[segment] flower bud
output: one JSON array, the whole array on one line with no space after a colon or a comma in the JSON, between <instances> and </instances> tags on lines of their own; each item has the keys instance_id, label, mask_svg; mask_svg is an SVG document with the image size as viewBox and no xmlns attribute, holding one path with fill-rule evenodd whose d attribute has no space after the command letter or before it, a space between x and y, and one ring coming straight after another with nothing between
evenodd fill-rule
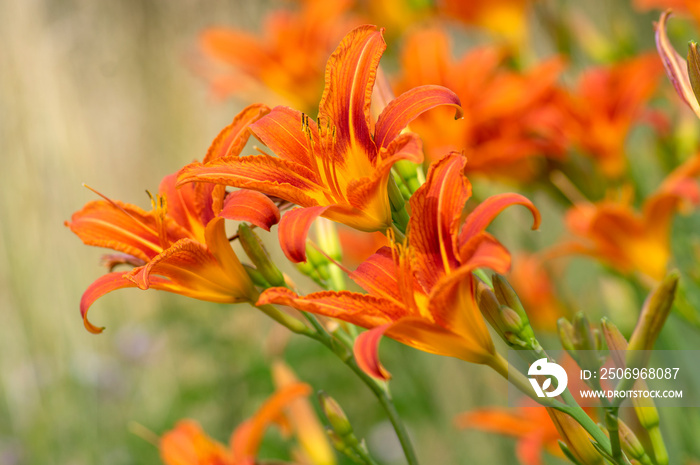
<instances>
[{"instance_id":1,"label":"flower bud","mask_svg":"<svg viewBox=\"0 0 700 465\"><path fill-rule=\"evenodd\" d=\"M639 440L634 433L622 420L618 420L619 434L622 448L627 456L638 461L640 464L651 465L652 463L644 448Z\"/></svg>"},{"instance_id":2,"label":"flower bud","mask_svg":"<svg viewBox=\"0 0 700 465\"><path fill-rule=\"evenodd\" d=\"M652 350L655 342L671 310L677 288L679 278L679 274L676 270L666 276L656 287L647 298L645 302L639 319L628 344L628 350L632 351L645 350Z\"/></svg>"},{"instance_id":3,"label":"flower bud","mask_svg":"<svg viewBox=\"0 0 700 465\"><path fill-rule=\"evenodd\" d=\"M507 343L511 346L522 349L533 349L537 344L534 333L524 312L519 312L513 309L499 301L493 291L484 282L480 282L477 286L477 304L484 317L502 338Z\"/></svg>"},{"instance_id":4,"label":"flower bud","mask_svg":"<svg viewBox=\"0 0 700 465\"><path fill-rule=\"evenodd\" d=\"M321 390L318 395L322 410L333 430L339 437L344 439L347 436L352 435L353 429L347 417L337 401Z\"/></svg>"},{"instance_id":5,"label":"flower bud","mask_svg":"<svg viewBox=\"0 0 700 465\"><path fill-rule=\"evenodd\" d=\"M587 465L603 465L603 459L591 442L591 438L584 428L580 425L571 417L567 414L556 410L552 408L546 408L568 451L582 464Z\"/></svg>"},{"instance_id":6,"label":"flower bud","mask_svg":"<svg viewBox=\"0 0 700 465\"><path fill-rule=\"evenodd\" d=\"M284 276L273 262L269 254L260 239L246 223L240 223L238 230L239 241L246 254L256 267L256 268L269 284L273 286L285 286Z\"/></svg>"},{"instance_id":7,"label":"flower bud","mask_svg":"<svg viewBox=\"0 0 700 465\"><path fill-rule=\"evenodd\" d=\"M502 276L498 274L494 274L492 278L494 291L497 298L501 305L504 305L514 310L527 320L527 316L520 300L515 292L506 279Z\"/></svg>"},{"instance_id":8,"label":"flower bud","mask_svg":"<svg viewBox=\"0 0 700 465\"><path fill-rule=\"evenodd\" d=\"M503 337L503 333L499 324L498 323L498 317L500 309L500 304L492 290L484 283L477 280L478 282L476 292L477 305L482 314L492 327L492 328L498 332L501 337Z\"/></svg>"},{"instance_id":9,"label":"flower bud","mask_svg":"<svg viewBox=\"0 0 700 465\"><path fill-rule=\"evenodd\" d=\"M563 348L575 359L574 352L575 354L574 337L574 327L564 316L557 321L558 328L558 332L561 343Z\"/></svg>"},{"instance_id":10,"label":"flower bud","mask_svg":"<svg viewBox=\"0 0 700 465\"><path fill-rule=\"evenodd\" d=\"M687 58L688 58L687 65L689 78L693 92L697 100L700 100L700 55L697 48L697 43L694 41L689 41L689 48Z\"/></svg>"}]
</instances>

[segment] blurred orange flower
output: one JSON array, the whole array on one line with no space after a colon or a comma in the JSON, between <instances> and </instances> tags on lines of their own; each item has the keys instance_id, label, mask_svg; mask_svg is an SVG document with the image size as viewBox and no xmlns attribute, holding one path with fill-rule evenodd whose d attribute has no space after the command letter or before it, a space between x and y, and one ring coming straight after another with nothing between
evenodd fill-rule
<instances>
[{"instance_id":1,"label":"blurred orange flower","mask_svg":"<svg viewBox=\"0 0 700 465\"><path fill-rule=\"evenodd\" d=\"M645 115L645 105L655 91L662 73L662 65L656 54L648 53L629 60L616 63L614 65L589 69L581 75L577 87L568 97L568 106L570 113L569 133L571 138L585 154L593 158L607 177L618 177L623 174L626 166L625 142L633 124Z\"/></svg>"},{"instance_id":2,"label":"blurred orange flower","mask_svg":"<svg viewBox=\"0 0 700 465\"><path fill-rule=\"evenodd\" d=\"M667 9L672 9L677 12L681 13L690 14L699 25L700 23L700 4L695 0L633 0L633 7L639 11L646 11L654 9L666 10Z\"/></svg>"},{"instance_id":3,"label":"blurred orange flower","mask_svg":"<svg viewBox=\"0 0 700 465\"><path fill-rule=\"evenodd\" d=\"M560 317L565 315L565 309L556 294L556 290L549 271L543 262L542 257L534 254L521 253L513 258L513 265L509 275L509 280L516 292L528 314L528 317L535 328L546 331L554 331L557 327L557 321Z\"/></svg>"},{"instance_id":4,"label":"blurred orange flower","mask_svg":"<svg viewBox=\"0 0 700 465\"><path fill-rule=\"evenodd\" d=\"M309 385L301 383L293 383L280 389L268 399L252 417L239 425L231 436L229 449L207 436L198 423L191 420L180 421L173 430L162 436L160 443L161 458L166 465L255 465L257 457L264 434L267 428L274 423L280 424L283 428L288 429L288 420L285 415L285 411L291 403L311 394L312 390Z\"/></svg>"},{"instance_id":5,"label":"blurred orange flower","mask_svg":"<svg viewBox=\"0 0 700 465\"><path fill-rule=\"evenodd\" d=\"M561 114L555 86L563 65L560 59L552 59L524 73L518 73L504 69L503 64L507 57L501 49L491 47L475 49L456 60L452 59L448 37L442 30L428 29L413 34L408 38L401 56L403 74L398 83L398 89L403 90L425 84L439 84L454 90L460 98L465 115L463 119L454 123L448 122L452 115L443 109L437 109L416 119L411 126L423 139L428 157L435 160L451 150L464 152L469 161L467 173L484 173L494 176L515 176L521 178L524 172L532 171L528 165L531 158L542 155L557 158L563 156L565 147Z\"/></svg>"},{"instance_id":6,"label":"blurred orange flower","mask_svg":"<svg viewBox=\"0 0 700 465\"><path fill-rule=\"evenodd\" d=\"M527 13L531 0L436 0L438 10L445 15L469 24L487 29L497 37L504 39L514 45L518 45L526 39L527 27Z\"/></svg>"},{"instance_id":7,"label":"blurred orange flower","mask_svg":"<svg viewBox=\"0 0 700 465\"><path fill-rule=\"evenodd\" d=\"M371 97L379 61L386 47L381 30L369 25L354 29L344 39L328 61L326 72L326 87L320 104L318 124L299 111L286 107L277 107L268 115L251 126L252 132L279 157L264 155L241 157L226 157L203 164L196 163L183 168L178 183L205 182L248 188L279 197L302 207L286 213L279 226L280 243L287 257L294 262L305 261L306 236L313 219L322 216L363 231L387 230L392 224L391 208L387 193L387 181L394 162L405 159L418 162L422 161L421 140L413 133L401 133L404 127L421 113L439 105L449 105L459 110L459 98L447 88L436 86L423 86L412 89L390 102L374 123L370 117Z\"/></svg>"},{"instance_id":8,"label":"blurred orange flower","mask_svg":"<svg viewBox=\"0 0 700 465\"><path fill-rule=\"evenodd\" d=\"M176 190L176 174L171 174L161 181L158 195L151 198L153 209L149 213L134 205L108 199L89 202L65 224L87 245L110 248L122 254L105 256L105 261L109 268L125 263L136 267L127 272L111 272L97 279L83 294L80 306L85 326L90 332L98 333L103 330L91 324L87 318L89 307L99 298L110 291L130 287L163 290L202 300L226 303L257 300L257 291L230 245L224 229L224 218L247 221L267 229L279 220L279 211L271 200L258 192L241 190L227 195L223 187L211 185L189 185ZM238 151L244 146L249 136L246 127L269 111L265 106L253 105L242 111L211 146L205 160L212 160L222 155Z\"/></svg>"},{"instance_id":9,"label":"blurred orange flower","mask_svg":"<svg viewBox=\"0 0 700 465\"><path fill-rule=\"evenodd\" d=\"M317 415L310 401L304 397L298 397L287 404L287 416L292 430L296 432L297 439L301 450L294 455L301 457L297 461L305 463L311 463L315 465L335 465L336 461L334 452L330 444L328 436ZM272 366L272 372L274 384L279 391L299 383L296 375L290 367L280 360L276 360Z\"/></svg>"},{"instance_id":10,"label":"blurred orange flower","mask_svg":"<svg viewBox=\"0 0 700 465\"><path fill-rule=\"evenodd\" d=\"M619 199L608 199L594 204L588 203L579 203L570 209L566 217L567 228L578 238L553 248L552 254L577 253L589 255L599 259L622 272L627 273L637 271L655 280L661 280L665 275L668 262L670 258L670 233L671 221L675 212L683 206L700 204L700 188L694 178L700 174L700 153L687 161L671 173L656 192L645 200L640 213L631 206L632 194L630 189L623 190Z\"/></svg>"},{"instance_id":11,"label":"blurred orange flower","mask_svg":"<svg viewBox=\"0 0 700 465\"><path fill-rule=\"evenodd\" d=\"M544 450L554 455L563 457L559 444L560 439L564 442L572 453L585 465L603 464L602 458L591 443L589 434L569 416L554 409L535 405L530 405L516 409L496 408L481 408L458 416L455 421L458 428L473 428L518 438L516 453L519 461L524 465L543 465L542 454Z\"/></svg>"},{"instance_id":12,"label":"blurred orange flower","mask_svg":"<svg viewBox=\"0 0 700 465\"><path fill-rule=\"evenodd\" d=\"M560 436L545 407L532 405L532 406L511 409L503 408L481 408L462 414L455 418L456 427L464 429L473 428L488 432L510 436L518 439L516 453L519 462L525 465L543 465L542 454L544 450L554 455L564 457L558 445Z\"/></svg>"},{"instance_id":13,"label":"blurred orange flower","mask_svg":"<svg viewBox=\"0 0 700 465\"><path fill-rule=\"evenodd\" d=\"M213 90L220 95L233 95L248 101L258 101L279 104L280 100L293 107L312 110L323 84L323 65L334 46L346 31L359 23L347 12L353 1L303 0L296 11L276 10L269 14L263 27L265 34L262 38L237 29L225 28L211 28L204 31L200 39L201 47L206 55L222 65L223 71L205 72L210 75Z\"/></svg>"},{"instance_id":14,"label":"blurred orange flower","mask_svg":"<svg viewBox=\"0 0 700 465\"><path fill-rule=\"evenodd\" d=\"M380 378L387 378L388 374L379 363L377 351L379 341L384 334L405 344L426 352L455 357L475 363L497 364L495 349L487 327L475 303L471 271L484 266L503 273L510 266L510 254L485 228L502 210L511 205L523 205L530 209L534 217L533 229L539 225L539 213L529 200L517 194L506 194L490 197L478 206L461 225L462 209L471 195L471 185L463 174L466 161L460 154L451 154L430 166L425 184L415 192L410 201L412 213L407 236L408 244L384 247L349 275L368 295L345 291L313 293L302 297L285 288L270 288L262 294L258 304L273 303L288 305L300 310L337 318L368 329L356 339L355 352L359 364L367 373Z\"/></svg>"}]
</instances>

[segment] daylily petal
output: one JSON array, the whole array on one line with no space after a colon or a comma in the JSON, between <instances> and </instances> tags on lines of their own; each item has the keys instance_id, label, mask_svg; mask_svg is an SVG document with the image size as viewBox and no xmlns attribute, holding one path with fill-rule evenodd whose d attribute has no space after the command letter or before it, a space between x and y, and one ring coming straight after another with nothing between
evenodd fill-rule
<instances>
[{"instance_id":1,"label":"daylily petal","mask_svg":"<svg viewBox=\"0 0 700 465\"><path fill-rule=\"evenodd\" d=\"M539 427L537 423L524 416L508 410L500 408L480 408L460 415L454 419L458 428L473 428L485 431L518 437L523 437Z\"/></svg>"},{"instance_id":2,"label":"daylily petal","mask_svg":"<svg viewBox=\"0 0 700 465\"><path fill-rule=\"evenodd\" d=\"M394 301L398 305L402 305L401 294L398 287L397 278L398 269L391 247L383 247L356 268L357 269L349 274L349 277L367 292L373 295L377 295Z\"/></svg>"},{"instance_id":3,"label":"daylily petal","mask_svg":"<svg viewBox=\"0 0 700 465\"><path fill-rule=\"evenodd\" d=\"M306 262L306 241L309 229L314 220L315 220L326 211L328 207L317 206L308 208L295 208L285 214L280 223L278 230L280 245L286 257L294 263Z\"/></svg>"},{"instance_id":4,"label":"daylily petal","mask_svg":"<svg viewBox=\"0 0 700 465\"><path fill-rule=\"evenodd\" d=\"M213 275L217 282L222 282L229 290L229 294L233 295L239 300L254 301L257 297L257 293L251 279L232 248L226 234L224 220L222 217L217 217L208 224L205 231L205 238L207 248L218 264L218 269L213 270Z\"/></svg>"},{"instance_id":5,"label":"daylily petal","mask_svg":"<svg viewBox=\"0 0 700 465\"><path fill-rule=\"evenodd\" d=\"M194 163L183 168L180 172L178 178L178 186L190 182L208 182L255 190L282 198L290 202L304 206L311 206L318 205L317 197L322 197L324 188L311 180L316 178L314 173L306 167L287 160L268 156L246 156L242 157L219 159L205 165Z\"/></svg>"},{"instance_id":6,"label":"daylily petal","mask_svg":"<svg viewBox=\"0 0 700 465\"><path fill-rule=\"evenodd\" d=\"M461 337L461 344L456 346L457 353L448 354L474 363L482 363L492 357L495 350L490 334L483 317L475 301L471 274L474 269L485 265L488 266L489 258L484 256L480 262L475 262L464 266L443 277L431 290L428 302L428 310L437 325Z\"/></svg>"},{"instance_id":7,"label":"daylily petal","mask_svg":"<svg viewBox=\"0 0 700 465\"><path fill-rule=\"evenodd\" d=\"M307 396L313 392L311 387L304 383L294 383L280 389L263 404L253 417L240 425L232 434L230 441L235 464L254 463L266 429L282 415L289 404L300 397Z\"/></svg>"},{"instance_id":8,"label":"daylily petal","mask_svg":"<svg viewBox=\"0 0 700 465\"><path fill-rule=\"evenodd\" d=\"M544 438L540 432L533 432L532 434L524 436L516 445L516 455L523 465L543 465L542 452L544 448Z\"/></svg>"},{"instance_id":9,"label":"daylily petal","mask_svg":"<svg viewBox=\"0 0 700 465\"><path fill-rule=\"evenodd\" d=\"M224 465L229 464L231 459L230 454L223 445L207 436L198 423L191 420L184 420L178 422L175 428L164 435L160 440L159 446L161 458L166 465Z\"/></svg>"},{"instance_id":10,"label":"daylily petal","mask_svg":"<svg viewBox=\"0 0 700 465\"><path fill-rule=\"evenodd\" d=\"M364 332L357 337L353 349L354 355L358 365L364 372L373 377L383 381L387 381L391 378L391 374L384 368L379 359L378 351L380 342L383 335L392 325L392 322L387 324L381 325Z\"/></svg>"},{"instance_id":11,"label":"daylily petal","mask_svg":"<svg viewBox=\"0 0 700 465\"><path fill-rule=\"evenodd\" d=\"M108 248L134 256L146 261L160 253L162 249L160 242L156 218L152 213L148 213L136 206L117 201L98 200L89 202L79 211L73 214L70 222L65 223L85 244L95 246ZM169 218L165 224L168 238L173 241L189 236L188 232Z\"/></svg>"},{"instance_id":12,"label":"daylily petal","mask_svg":"<svg viewBox=\"0 0 700 465\"><path fill-rule=\"evenodd\" d=\"M225 28L212 28L205 31L201 34L200 41L203 49L213 56L222 61L241 66L245 68L248 62L258 62L266 57L265 51L259 44L260 41L255 37L247 33Z\"/></svg>"},{"instance_id":13,"label":"daylily petal","mask_svg":"<svg viewBox=\"0 0 700 465\"><path fill-rule=\"evenodd\" d=\"M666 24L671 14L671 10L668 10L661 14L658 24L655 22L655 36L657 49L661 58L667 74L676 91L683 101L700 117L700 105L693 91L691 84L686 61L681 55L677 53L667 36L666 28Z\"/></svg>"},{"instance_id":14,"label":"daylily petal","mask_svg":"<svg viewBox=\"0 0 700 465\"><path fill-rule=\"evenodd\" d=\"M143 266L146 262L139 258L131 255L118 253L119 254L107 254L103 255L100 259L100 264L106 267L110 272L114 270L114 268L120 265L129 265L133 267Z\"/></svg>"},{"instance_id":15,"label":"daylily petal","mask_svg":"<svg viewBox=\"0 0 700 465\"><path fill-rule=\"evenodd\" d=\"M533 222L532 229L535 230L539 228L541 217L539 211L530 200L520 194L508 193L490 196L479 204L468 216L463 226L459 236L459 244L461 245L474 236L485 229L504 209L512 205L521 205L527 207L531 212L533 216Z\"/></svg>"},{"instance_id":16,"label":"daylily petal","mask_svg":"<svg viewBox=\"0 0 700 465\"><path fill-rule=\"evenodd\" d=\"M463 206L471 195L471 185L462 172L467 160L459 154L452 153L431 165L427 177L426 183L417 190L410 200L412 214L409 222L410 244L420 262L418 276L424 287L430 288L445 274L458 267L459 263L457 256L456 239Z\"/></svg>"},{"instance_id":17,"label":"daylily petal","mask_svg":"<svg viewBox=\"0 0 700 465\"><path fill-rule=\"evenodd\" d=\"M177 174L172 174L163 178L159 187L159 194L165 196L167 205L167 215L174 219L180 225L192 233L193 237L201 241L203 240L203 234L205 225L215 216L212 207L213 200L212 195L215 184L202 184L198 186L193 184L176 189L177 179Z\"/></svg>"},{"instance_id":18,"label":"daylily petal","mask_svg":"<svg viewBox=\"0 0 700 465\"><path fill-rule=\"evenodd\" d=\"M459 254L461 263L467 264L474 260L479 260L479 257L489 257L491 261L488 267L498 273L505 273L510 269L511 261L511 256L509 251L496 239L491 235L485 232L481 232L471 238L461 245Z\"/></svg>"},{"instance_id":19,"label":"daylily petal","mask_svg":"<svg viewBox=\"0 0 700 465\"><path fill-rule=\"evenodd\" d=\"M475 360L469 356L471 349L467 346L471 342L466 340L461 336L447 329L441 327L421 317L411 317L401 318L386 331L386 335L404 344L415 348L422 351L439 355L459 358L468 361Z\"/></svg>"},{"instance_id":20,"label":"daylily petal","mask_svg":"<svg viewBox=\"0 0 700 465\"><path fill-rule=\"evenodd\" d=\"M347 199L352 206L363 211L366 215L375 218L377 223L390 227L391 217L390 204L386 202L387 194L387 184L392 166L399 160L407 160L417 163L421 163L423 158L420 138L415 134L411 133L402 135L393 140L387 149L382 151L380 155L381 160L375 170L368 176L351 181L347 188Z\"/></svg>"},{"instance_id":21,"label":"daylily petal","mask_svg":"<svg viewBox=\"0 0 700 465\"><path fill-rule=\"evenodd\" d=\"M359 27L348 33L328 60L326 68L326 84L319 108L319 119L328 118L331 124L337 128L336 137L337 155L342 156L357 143L371 161L376 155L376 147L372 140L370 130L370 101L377 68L381 57L386 47L383 37L383 30L370 25ZM324 126L323 122L319 121L319 125Z\"/></svg>"},{"instance_id":22,"label":"daylily petal","mask_svg":"<svg viewBox=\"0 0 700 465\"><path fill-rule=\"evenodd\" d=\"M207 163L219 158L239 156L250 136L249 127L255 122L270 112L269 108L262 104L254 104L245 108L234 117L233 121L220 132L214 140L208 150L204 158L203 163Z\"/></svg>"},{"instance_id":23,"label":"daylily petal","mask_svg":"<svg viewBox=\"0 0 700 465\"><path fill-rule=\"evenodd\" d=\"M411 89L390 102L380 115L376 125L374 141L379 149L388 146L391 141L395 139L406 126L417 117L424 112L441 105L450 105L456 108L455 120L461 118L463 114L459 97L452 91L443 86L431 85L426 85Z\"/></svg>"},{"instance_id":24,"label":"daylily petal","mask_svg":"<svg viewBox=\"0 0 700 465\"><path fill-rule=\"evenodd\" d=\"M258 192L246 189L242 189L230 193L226 196L222 210L219 212L219 216L230 220L248 222L269 231L272 226L280 221L280 213L276 204L266 195Z\"/></svg>"},{"instance_id":25,"label":"daylily petal","mask_svg":"<svg viewBox=\"0 0 700 465\"><path fill-rule=\"evenodd\" d=\"M181 239L152 260L144 267L136 268L127 274L127 278L144 290L154 287L154 282L158 282L156 275L169 278L167 291L202 300L224 303L235 303L245 300L248 296L246 292L241 292L240 283L225 273L221 266L205 246L198 242L188 239Z\"/></svg>"},{"instance_id":26,"label":"daylily petal","mask_svg":"<svg viewBox=\"0 0 700 465\"><path fill-rule=\"evenodd\" d=\"M86 290L82 296L80 304L80 310L86 330L94 334L100 334L104 329L103 327L97 327L90 323L87 317L88 310L95 301L104 295L115 290L132 287L136 287L136 284L130 281L124 277L125 273L119 272L113 272L102 276L93 282Z\"/></svg>"},{"instance_id":27,"label":"daylily petal","mask_svg":"<svg viewBox=\"0 0 700 465\"><path fill-rule=\"evenodd\" d=\"M298 397L288 402L285 411L284 421L280 427L286 426L289 430L294 431L296 439L302 451L302 455L308 459L309 464L318 465L336 465L334 450L329 441L328 435L317 414L310 400L304 397ZM300 383L295 373L287 364L280 360L275 360L272 364L272 376L275 387L279 390Z\"/></svg>"},{"instance_id":28,"label":"daylily petal","mask_svg":"<svg viewBox=\"0 0 700 465\"><path fill-rule=\"evenodd\" d=\"M298 310L322 315L343 320L353 324L367 328L372 328L399 319L407 314L405 309L396 305L392 301L375 296L345 291L327 291L312 293L305 296L299 296L289 289L283 288L271 288L263 291L256 305L261 305L270 303L290 306Z\"/></svg>"},{"instance_id":29,"label":"daylily petal","mask_svg":"<svg viewBox=\"0 0 700 465\"><path fill-rule=\"evenodd\" d=\"M307 122L310 131L306 131L302 128L305 115L298 111L287 107L277 106L266 116L251 126L250 130L275 154L279 157L307 167L316 166L313 153L313 147L319 147L319 141L318 130L316 122L309 118Z\"/></svg>"}]
</instances>

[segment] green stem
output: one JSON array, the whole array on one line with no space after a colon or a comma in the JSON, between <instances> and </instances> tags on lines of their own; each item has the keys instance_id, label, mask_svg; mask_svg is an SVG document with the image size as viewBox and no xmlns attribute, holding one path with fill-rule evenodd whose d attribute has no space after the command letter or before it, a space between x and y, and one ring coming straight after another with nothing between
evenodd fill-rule
<instances>
[{"instance_id":1,"label":"green stem","mask_svg":"<svg viewBox=\"0 0 700 465\"><path fill-rule=\"evenodd\" d=\"M318 341L330 349L364 382L370 389L377 398L384 409L397 435L407 461L409 465L418 465L418 461L407 431L399 416L388 391L375 380L364 372L357 364L352 354L351 348L338 339L333 339L313 315L304 312L304 315L317 332L313 333L303 333ZM341 342L343 346L339 346L335 341Z\"/></svg>"},{"instance_id":2,"label":"green stem","mask_svg":"<svg viewBox=\"0 0 700 465\"><path fill-rule=\"evenodd\" d=\"M622 459L622 453L619 435L619 420L618 416L619 408L613 407L605 407L605 419L606 427L609 433L611 448L611 456L619 463Z\"/></svg>"},{"instance_id":3,"label":"green stem","mask_svg":"<svg viewBox=\"0 0 700 465\"><path fill-rule=\"evenodd\" d=\"M563 408L554 407L567 414L576 420L607 453L611 453L611 447L610 440L605 434L589 416L578 404L567 388L562 395L562 398L567 405Z\"/></svg>"},{"instance_id":4,"label":"green stem","mask_svg":"<svg viewBox=\"0 0 700 465\"><path fill-rule=\"evenodd\" d=\"M268 304L257 306L251 303L256 309L258 309L276 321L295 333L308 335L310 332L307 326L301 321L283 312L272 305Z\"/></svg>"}]
</instances>

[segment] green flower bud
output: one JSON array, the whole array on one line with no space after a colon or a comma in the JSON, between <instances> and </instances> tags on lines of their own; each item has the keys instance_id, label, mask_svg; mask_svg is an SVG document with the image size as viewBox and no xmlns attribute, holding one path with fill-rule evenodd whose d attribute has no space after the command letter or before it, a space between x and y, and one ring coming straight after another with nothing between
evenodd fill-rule
<instances>
[{"instance_id":1,"label":"green flower bud","mask_svg":"<svg viewBox=\"0 0 700 465\"><path fill-rule=\"evenodd\" d=\"M259 237L253 231L246 223L240 223L238 230L239 241L246 254L256 267L257 270L271 286L285 286L284 276L274 263Z\"/></svg>"}]
</instances>

